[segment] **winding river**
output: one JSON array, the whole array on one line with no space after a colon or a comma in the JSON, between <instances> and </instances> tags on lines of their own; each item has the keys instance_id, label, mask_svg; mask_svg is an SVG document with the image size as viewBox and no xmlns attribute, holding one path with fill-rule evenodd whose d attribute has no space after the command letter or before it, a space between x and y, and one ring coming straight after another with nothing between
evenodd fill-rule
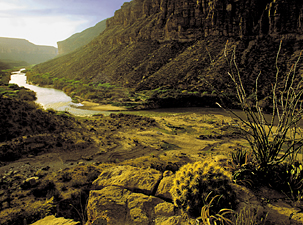
<instances>
[{"instance_id":1,"label":"winding river","mask_svg":"<svg viewBox=\"0 0 303 225\"><path fill-rule=\"evenodd\" d=\"M109 115L112 111L100 111L83 109L79 108L83 104L79 103L77 104L72 102L72 99L63 92L63 91L51 88L46 88L28 84L26 74L21 71L26 69L21 69L20 71L12 72L11 78L9 83L13 83L19 86L23 86L35 92L37 98L36 103L40 104L44 109L51 108L58 111L67 111L72 114L76 116L89 116L102 113L102 114ZM128 111L128 113L138 113L143 116L152 114L153 116L170 115L174 115L186 113L211 114L215 114L228 115L222 109L218 108L192 107L186 108L166 108L146 110L139 111L133 112Z\"/></svg>"},{"instance_id":2,"label":"winding river","mask_svg":"<svg viewBox=\"0 0 303 225\"><path fill-rule=\"evenodd\" d=\"M41 105L44 109L51 108L58 111L66 111L74 115L79 116L90 116L96 114L108 114L111 112L103 111L88 110L77 108L83 105L80 103L77 104L72 102L72 99L63 92L63 91L51 88L46 88L28 84L26 80L27 80L26 74L21 71L26 69L22 69L16 72L12 72L11 78L9 83L13 83L19 86L23 86L35 92L37 99L35 102Z\"/></svg>"}]
</instances>

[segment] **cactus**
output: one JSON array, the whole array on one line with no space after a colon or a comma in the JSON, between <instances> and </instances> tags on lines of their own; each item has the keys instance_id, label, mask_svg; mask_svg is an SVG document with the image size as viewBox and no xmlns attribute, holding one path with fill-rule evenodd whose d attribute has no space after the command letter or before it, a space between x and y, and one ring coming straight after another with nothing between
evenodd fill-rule
<instances>
[{"instance_id":1,"label":"cactus","mask_svg":"<svg viewBox=\"0 0 303 225\"><path fill-rule=\"evenodd\" d=\"M199 215L201 209L205 203L204 200L211 193L209 197L211 198L217 195L221 196L220 197L217 203L212 207L211 211L216 211L216 212L222 208L232 208L235 204L235 195L232 189L231 183L231 178L229 174L220 166L218 164L206 162L197 162L193 164L187 164L182 167L177 171L173 186L170 191L173 197L174 205L189 213L190 215L194 216Z\"/></svg>"}]
</instances>

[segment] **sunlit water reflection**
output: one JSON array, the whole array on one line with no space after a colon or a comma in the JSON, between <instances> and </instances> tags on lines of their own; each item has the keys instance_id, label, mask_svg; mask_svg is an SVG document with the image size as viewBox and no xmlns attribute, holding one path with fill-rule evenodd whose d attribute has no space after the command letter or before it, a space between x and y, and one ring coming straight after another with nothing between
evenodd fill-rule
<instances>
[{"instance_id":1,"label":"sunlit water reflection","mask_svg":"<svg viewBox=\"0 0 303 225\"><path fill-rule=\"evenodd\" d=\"M51 108L58 111L67 111L74 115L81 116L98 114L100 113L105 114L109 114L109 112L89 110L87 110L76 108L82 105L81 103L76 104L72 102L72 99L63 92L63 91L51 88L47 88L35 86L36 85L31 85L26 82L27 78L25 73L22 73L23 68L22 70L12 73L11 78L9 83L14 83L21 87L23 86L35 92L37 98L36 103L40 104L44 109Z\"/></svg>"}]
</instances>

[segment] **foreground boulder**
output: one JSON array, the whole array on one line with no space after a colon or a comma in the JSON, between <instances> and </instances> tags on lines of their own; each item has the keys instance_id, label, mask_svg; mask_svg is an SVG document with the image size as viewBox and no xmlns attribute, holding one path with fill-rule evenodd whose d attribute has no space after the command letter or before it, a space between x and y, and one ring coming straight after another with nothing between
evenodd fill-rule
<instances>
[{"instance_id":1,"label":"foreground boulder","mask_svg":"<svg viewBox=\"0 0 303 225\"><path fill-rule=\"evenodd\" d=\"M81 222L76 222L71 219L66 219L62 217L58 218L54 217L56 216L50 215L52 216L48 216L43 219L40 220L32 224L33 225L79 225L80 223Z\"/></svg>"},{"instance_id":2,"label":"foreground boulder","mask_svg":"<svg viewBox=\"0 0 303 225\"><path fill-rule=\"evenodd\" d=\"M87 209L87 214L88 220L86 225L96 225L102 224L113 225L119 224L124 225L147 225L151 224L158 225L172 225L195 224L195 218L189 218L185 221L181 215L181 211L172 204L172 197L170 192L175 174L169 170L162 173L156 170L149 168L141 168L130 166L116 166L103 171L97 179L93 182L95 190L90 191ZM303 215L300 210L300 207L295 207L290 205L283 201L284 196L268 188L261 188L257 191L253 191L243 186L233 184L238 204L236 210L244 215L246 219L253 221L268 221L274 224L303 224ZM248 214L251 217L247 218Z\"/></svg>"},{"instance_id":3,"label":"foreground boulder","mask_svg":"<svg viewBox=\"0 0 303 225\"><path fill-rule=\"evenodd\" d=\"M107 186L117 186L133 191L143 193L149 195L155 192L158 185L162 177L162 173L154 169L144 169L131 166L119 166L110 168L102 172L98 178L93 182L94 189L96 190L101 189Z\"/></svg>"},{"instance_id":4,"label":"foreground boulder","mask_svg":"<svg viewBox=\"0 0 303 225\"><path fill-rule=\"evenodd\" d=\"M165 203L165 201L159 198L153 196L149 196L141 193L134 193L126 189L120 187L114 186L104 187L102 190L91 191L90 194L87 209L88 220L87 225L92 224L96 219L101 218L105 218L109 224L134 224L147 225L152 223L156 216L156 214L165 214L165 212L161 212L163 207L159 206L157 207L158 204ZM170 207L165 206L171 210L167 214L173 214L173 206L170 202L166 204L170 204Z\"/></svg>"},{"instance_id":5,"label":"foreground boulder","mask_svg":"<svg viewBox=\"0 0 303 225\"><path fill-rule=\"evenodd\" d=\"M162 187L170 187L164 181L171 182L171 179L166 179L162 180L163 174L155 169L147 168L139 168L131 166L117 166L103 171L97 179L93 183L95 190L90 191L89 199L87 207L87 212L88 220L86 225L93 225L98 219L102 218L107 220L107 224L136 224L140 225L157 224L174 224L181 219L176 211L174 206L167 195L168 189ZM160 182L162 188L158 198L155 196ZM169 173L170 177L173 174Z\"/></svg>"}]
</instances>

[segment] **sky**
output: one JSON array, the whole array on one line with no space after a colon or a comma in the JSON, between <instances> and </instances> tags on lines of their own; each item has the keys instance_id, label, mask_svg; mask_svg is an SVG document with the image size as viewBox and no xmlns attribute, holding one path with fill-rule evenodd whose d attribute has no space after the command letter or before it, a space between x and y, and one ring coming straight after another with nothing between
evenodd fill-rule
<instances>
[{"instance_id":1,"label":"sky","mask_svg":"<svg viewBox=\"0 0 303 225\"><path fill-rule=\"evenodd\" d=\"M19 38L25 39L37 45L45 45L57 47L57 42L64 40L74 34L82 31L105 19L113 16L115 11L121 8L124 2L128 2L131 0L0 0L0 37Z\"/></svg>"}]
</instances>

